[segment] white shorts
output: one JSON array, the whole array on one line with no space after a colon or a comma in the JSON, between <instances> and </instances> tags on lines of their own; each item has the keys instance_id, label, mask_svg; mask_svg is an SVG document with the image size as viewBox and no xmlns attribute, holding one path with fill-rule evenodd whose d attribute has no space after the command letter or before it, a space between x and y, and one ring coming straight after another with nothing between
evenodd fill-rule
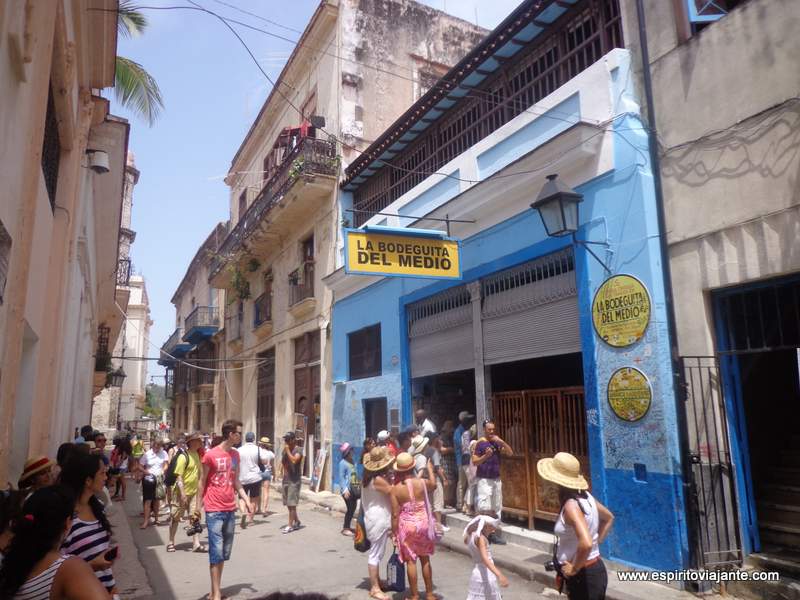
<instances>
[{"instance_id":1,"label":"white shorts","mask_svg":"<svg viewBox=\"0 0 800 600\"><path fill-rule=\"evenodd\" d=\"M441 480L437 478L436 483L436 487L432 493L432 508L433 512L441 512L444 508L444 490L443 485Z\"/></svg>"},{"instance_id":2,"label":"white shorts","mask_svg":"<svg viewBox=\"0 0 800 600\"><path fill-rule=\"evenodd\" d=\"M371 544L368 554L368 565L375 566L379 566L384 557L388 538L390 531L386 530L381 536L374 541L370 540Z\"/></svg>"},{"instance_id":3,"label":"white shorts","mask_svg":"<svg viewBox=\"0 0 800 600\"><path fill-rule=\"evenodd\" d=\"M477 478L477 495L476 510L479 512L489 512L497 514L499 516L502 510L502 483L500 479Z\"/></svg>"}]
</instances>

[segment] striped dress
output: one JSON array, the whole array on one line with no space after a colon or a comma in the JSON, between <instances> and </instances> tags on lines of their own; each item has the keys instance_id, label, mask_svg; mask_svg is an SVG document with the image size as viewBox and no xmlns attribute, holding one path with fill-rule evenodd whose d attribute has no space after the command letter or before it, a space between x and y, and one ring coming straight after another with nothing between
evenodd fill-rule
<instances>
[{"instance_id":1,"label":"striped dress","mask_svg":"<svg viewBox=\"0 0 800 600\"><path fill-rule=\"evenodd\" d=\"M77 556L88 562L109 549L111 536L109 531L105 530L99 520L85 521L75 516L73 520L71 529L64 541L61 550L67 554ZM116 586L112 570L109 568L101 571L94 571L101 583L110 591Z\"/></svg>"},{"instance_id":2,"label":"striped dress","mask_svg":"<svg viewBox=\"0 0 800 600\"><path fill-rule=\"evenodd\" d=\"M27 580L18 590L14 596L14 600L49 600L53 583L58 570L62 564L68 557L63 555L56 560L44 571L38 575Z\"/></svg>"}]
</instances>

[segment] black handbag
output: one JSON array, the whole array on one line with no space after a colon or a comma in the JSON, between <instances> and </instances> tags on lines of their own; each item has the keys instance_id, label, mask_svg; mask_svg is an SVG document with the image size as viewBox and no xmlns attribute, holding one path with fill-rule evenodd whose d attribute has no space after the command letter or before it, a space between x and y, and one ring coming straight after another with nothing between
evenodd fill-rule
<instances>
[{"instance_id":1,"label":"black handbag","mask_svg":"<svg viewBox=\"0 0 800 600\"><path fill-rule=\"evenodd\" d=\"M354 549L359 552L367 552L371 547L371 541L367 538L364 517L364 511L362 506L358 514L354 536Z\"/></svg>"},{"instance_id":2,"label":"black handbag","mask_svg":"<svg viewBox=\"0 0 800 600\"><path fill-rule=\"evenodd\" d=\"M358 478L355 469L351 474L348 489L351 498L356 499L360 499L361 495L361 483Z\"/></svg>"}]
</instances>

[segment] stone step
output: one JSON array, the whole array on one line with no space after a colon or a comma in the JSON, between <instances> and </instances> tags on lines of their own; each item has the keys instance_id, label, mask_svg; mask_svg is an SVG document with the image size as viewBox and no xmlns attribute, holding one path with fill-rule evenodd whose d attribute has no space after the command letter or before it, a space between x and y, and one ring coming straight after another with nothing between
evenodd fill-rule
<instances>
[{"instance_id":1,"label":"stone step","mask_svg":"<svg viewBox=\"0 0 800 600\"><path fill-rule=\"evenodd\" d=\"M510 543L550 555L552 554L552 547L556 537L551 533L526 529L515 525L503 524L502 529L502 537ZM459 512L454 511L452 509L443 511L443 522L448 526L457 531L460 537L471 518Z\"/></svg>"},{"instance_id":2,"label":"stone step","mask_svg":"<svg viewBox=\"0 0 800 600\"><path fill-rule=\"evenodd\" d=\"M794 467L787 466L783 467L775 467L770 470L770 478L771 482L781 485L785 485L800 486L800 467Z\"/></svg>"},{"instance_id":3,"label":"stone step","mask_svg":"<svg viewBox=\"0 0 800 600\"><path fill-rule=\"evenodd\" d=\"M800 525L790 525L785 524L759 520L759 532L762 542L792 548L800 548Z\"/></svg>"},{"instance_id":4,"label":"stone step","mask_svg":"<svg viewBox=\"0 0 800 600\"><path fill-rule=\"evenodd\" d=\"M767 484L761 486L759 496L761 501L787 505L800 505L800 486L796 486L773 483Z\"/></svg>"},{"instance_id":5,"label":"stone step","mask_svg":"<svg viewBox=\"0 0 800 600\"><path fill-rule=\"evenodd\" d=\"M759 521L800 526L800 505L790 504L783 504L771 502L759 502L757 513Z\"/></svg>"}]
</instances>

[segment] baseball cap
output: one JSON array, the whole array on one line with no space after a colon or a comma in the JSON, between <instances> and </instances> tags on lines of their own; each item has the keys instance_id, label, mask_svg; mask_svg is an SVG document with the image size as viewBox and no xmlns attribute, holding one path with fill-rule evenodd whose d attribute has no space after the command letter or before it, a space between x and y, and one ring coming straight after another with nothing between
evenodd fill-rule
<instances>
[{"instance_id":1,"label":"baseball cap","mask_svg":"<svg viewBox=\"0 0 800 600\"><path fill-rule=\"evenodd\" d=\"M390 438L390 434L387 430L383 430L377 433L377 440L378 442L382 442L386 441Z\"/></svg>"},{"instance_id":2,"label":"baseball cap","mask_svg":"<svg viewBox=\"0 0 800 600\"><path fill-rule=\"evenodd\" d=\"M470 411L463 411L459 412L458 417L459 421L461 421L467 419L473 418L475 416L472 414L468 412Z\"/></svg>"},{"instance_id":3,"label":"baseball cap","mask_svg":"<svg viewBox=\"0 0 800 600\"><path fill-rule=\"evenodd\" d=\"M247 432L245 437L245 441L249 443L254 442L255 440L255 433L251 432Z\"/></svg>"},{"instance_id":4,"label":"baseball cap","mask_svg":"<svg viewBox=\"0 0 800 600\"><path fill-rule=\"evenodd\" d=\"M295 439L296 437L296 435L294 431L289 431L284 434L283 439L286 440L291 439Z\"/></svg>"}]
</instances>

